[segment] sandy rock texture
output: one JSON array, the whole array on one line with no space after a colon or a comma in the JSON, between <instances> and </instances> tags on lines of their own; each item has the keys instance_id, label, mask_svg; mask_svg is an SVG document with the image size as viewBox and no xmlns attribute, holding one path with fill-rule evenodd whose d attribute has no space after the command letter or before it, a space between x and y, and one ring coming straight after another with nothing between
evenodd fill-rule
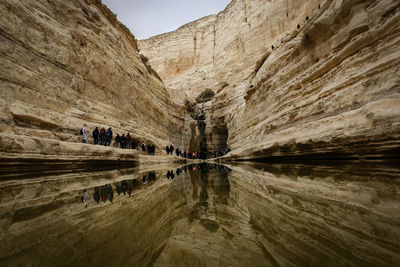
<instances>
[{"instance_id":1,"label":"sandy rock texture","mask_svg":"<svg viewBox=\"0 0 400 267\"><path fill-rule=\"evenodd\" d=\"M87 122L90 135L94 127L112 127L114 134L130 132L133 138L141 142L154 143L158 149L181 137L180 130L183 124L181 110L173 101L164 85L154 72L150 73L140 58L135 38L125 26L118 22L114 15L98 0L58 1L29 1L7 0L0 3L0 44L1 70L0 79L0 133L2 140L8 139L11 134L26 139L28 143L31 138L41 139L43 143L65 142L81 142L79 131L83 124ZM2 155L13 151L2 145Z\"/></svg>"},{"instance_id":2,"label":"sandy rock texture","mask_svg":"<svg viewBox=\"0 0 400 267\"><path fill-rule=\"evenodd\" d=\"M221 141L227 133L227 144L233 150L229 157L234 159L311 157L318 158L394 156L399 154L400 121L399 74L400 59L399 42L400 14L398 1L393 0L375 1L342 0L328 1L249 1L233 0L222 13L201 19L183 26L176 31L139 41L141 52L150 58L150 63L169 87L174 90L187 92L188 97L195 97L206 88L211 88L217 93L208 110L211 121L206 130L206 135ZM219 142L212 141L210 147L214 149L221 145L211 146Z\"/></svg>"},{"instance_id":3,"label":"sandy rock texture","mask_svg":"<svg viewBox=\"0 0 400 267\"><path fill-rule=\"evenodd\" d=\"M207 171L198 165L192 165L178 176L175 171L179 165L140 166L133 169L82 171L47 176L36 173L36 177L2 180L0 184L0 247L0 263L4 266L30 265L34 266L96 265L183 266L296 266L300 265L393 266L399 261L398 242L400 234L398 167L369 163L334 166L314 165L241 165L229 166L232 170L219 166ZM101 188L107 184L113 187L113 201L94 201L95 187ZM123 181L131 181L133 188L132 195L117 193L116 188L122 185ZM142 179L153 170L156 178L143 184ZM88 191L87 209L81 202L84 188ZM167 170L173 170L176 176L173 180L165 178Z\"/></svg>"}]
</instances>

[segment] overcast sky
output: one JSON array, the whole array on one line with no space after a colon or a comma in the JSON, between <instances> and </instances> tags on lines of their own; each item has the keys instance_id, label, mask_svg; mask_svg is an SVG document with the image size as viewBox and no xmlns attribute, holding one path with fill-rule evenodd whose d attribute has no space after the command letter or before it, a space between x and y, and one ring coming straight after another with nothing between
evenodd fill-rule
<instances>
[{"instance_id":1,"label":"overcast sky","mask_svg":"<svg viewBox=\"0 0 400 267\"><path fill-rule=\"evenodd\" d=\"M117 18L130 29L137 39L144 39L159 34L172 31L187 23L208 15L216 14L224 9L231 0L102 0L103 3L107 5L110 10L117 14Z\"/></svg>"}]
</instances>

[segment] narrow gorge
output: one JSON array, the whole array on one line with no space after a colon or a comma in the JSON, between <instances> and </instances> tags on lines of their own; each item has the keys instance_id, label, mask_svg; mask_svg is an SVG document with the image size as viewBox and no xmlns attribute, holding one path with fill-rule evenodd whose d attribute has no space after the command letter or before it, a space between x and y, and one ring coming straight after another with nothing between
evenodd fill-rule
<instances>
[{"instance_id":1,"label":"narrow gorge","mask_svg":"<svg viewBox=\"0 0 400 267\"><path fill-rule=\"evenodd\" d=\"M232 0L223 11L186 24L173 31L138 41L131 32L101 0L1 0L0 5L0 216L0 266L92 266L103 264L115 266L395 266L400 260L398 246L400 238L400 2L396 0ZM98 145L91 133L96 128L112 129L111 145ZM124 146L115 137L129 132L131 140ZM84 124L88 130L87 141L80 131ZM173 145L173 155L167 155L165 147Z\"/></svg>"}]
</instances>

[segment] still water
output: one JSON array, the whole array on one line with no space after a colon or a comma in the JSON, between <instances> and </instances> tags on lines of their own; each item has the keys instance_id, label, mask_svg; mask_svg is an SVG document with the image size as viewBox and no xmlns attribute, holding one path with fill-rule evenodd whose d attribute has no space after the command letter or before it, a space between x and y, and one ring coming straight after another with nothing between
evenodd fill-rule
<instances>
[{"instance_id":1,"label":"still water","mask_svg":"<svg viewBox=\"0 0 400 267\"><path fill-rule=\"evenodd\" d=\"M0 266L214 266L398 266L400 258L400 170L396 164L370 163L360 163L331 165L321 164L265 164L257 163L232 165L198 164L179 166L136 167L131 169L97 170L53 174L6 177L0 181Z\"/></svg>"}]
</instances>

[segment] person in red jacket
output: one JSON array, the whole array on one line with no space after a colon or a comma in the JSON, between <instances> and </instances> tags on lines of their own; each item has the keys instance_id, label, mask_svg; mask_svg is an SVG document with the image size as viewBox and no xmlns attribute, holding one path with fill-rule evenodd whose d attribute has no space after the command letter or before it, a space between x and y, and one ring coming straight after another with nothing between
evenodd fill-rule
<instances>
[{"instance_id":1,"label":"person in red jacket","mask_svg":"<svg viewBox=\"0 0 400 267\"><path fill-rule=\"evenodd\" d=\"M105 146L106 144L106 137L105 133L106 131L104 127L102 127L100 131L100 137L101 145Z\"/></svg>"},{"instance_id":2,"label":"person in red jacket","mask_svg":"<svg viewBox=\"0 0 400 267\"><path fill-rule=\"evenodd\" d=\"M131 149L132 148L131 145L131 140L132 140L130 135L129 132L128 132L125 138L126 138L126 147L127 149Z\"/></svg>"}]
</instances>

